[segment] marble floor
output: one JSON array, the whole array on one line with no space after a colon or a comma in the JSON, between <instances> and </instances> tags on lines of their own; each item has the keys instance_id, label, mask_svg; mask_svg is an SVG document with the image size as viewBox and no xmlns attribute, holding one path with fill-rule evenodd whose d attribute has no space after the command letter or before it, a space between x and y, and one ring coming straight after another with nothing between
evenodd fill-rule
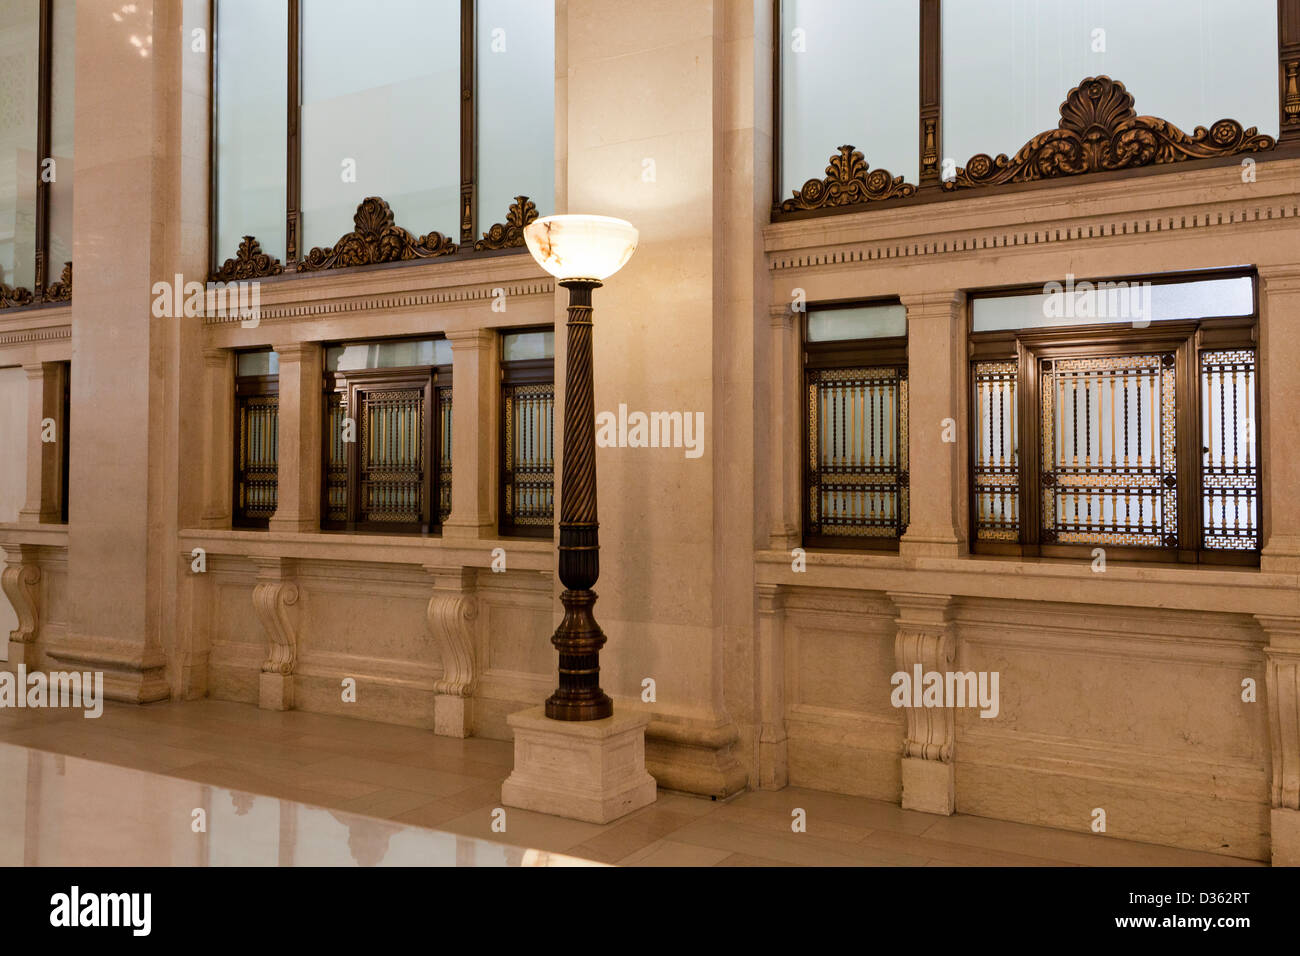
<instances>
[{"instance_id":1,"label":"marble floor","mask_svg":"<svg viewBox=\"0 0 1300 956\"><path fill-rule=\"evenodd\" d=\"M512 746L495 740L440 738L427 731L318 714L262 711L250 705L206 700L138 706L107 703L100 719L86 720L79 710L0 710L0 746L0 777L0 864L223 865L458 863L464 865L566 865L585 861L639 866L938 865L1049 865L1200 866L1251 865L1251 861L970 816L936 817L880 801L796 788L745 793L725 802L661 792L655 805L603 826L507 808L501 832L500 785L512 766ZM807 832L791 832L792 809L806 810ZM208 837L194 833L195 810L202 810Z\"/></svg>"}]
</instances>

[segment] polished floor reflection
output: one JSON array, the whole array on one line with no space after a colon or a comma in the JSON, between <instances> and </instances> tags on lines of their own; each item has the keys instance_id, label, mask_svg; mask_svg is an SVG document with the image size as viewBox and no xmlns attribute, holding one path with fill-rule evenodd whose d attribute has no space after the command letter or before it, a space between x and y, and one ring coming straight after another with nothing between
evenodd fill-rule
<instances>
[{"instance_id":1,"label":"polished floor reflection","mask_svg":"<svg viewBox=\"0 0 1300 956\"><path fill-rule=\"evenodd\" d=\"M281 799L0 743L0 864L55 866L529 866L601 865L564 855L513 846Z\"/></svg>"},{"instance_id":2,"label":"polished floor reflection","mask_svg":"<svg viewBox=\"0 0 1300 956\"><path fill-rule=\"evenodd\" d=\"M589 861L646 866L849 865L1077 865L1206 866L1251 865L1249 861L1098 836L960 815L939 818L880 801L795 788L745 793L726 803L661 792L657 803L609 825L595 825L507 807L501 820L500 785L513 766L512 746L499 740L439 738L428 731L320 714L263 711L251 705L203 700L142 706L108 703L100 719L84 720L78 710L0 710L0 865L42 864L185 865L559 865ZM807 833L791 832L791 811L806 810ZM205 811L207 835L193 832L194 810Z\"/></svg>"}]
</instances>

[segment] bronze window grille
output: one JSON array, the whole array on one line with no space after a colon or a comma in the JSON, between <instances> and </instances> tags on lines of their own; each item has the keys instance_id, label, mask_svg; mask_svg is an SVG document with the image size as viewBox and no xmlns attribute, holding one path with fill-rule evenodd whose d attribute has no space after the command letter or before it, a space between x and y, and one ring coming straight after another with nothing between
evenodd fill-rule
<instances>
[{"instance_id":1,"label":"bronze window grille","mask_svg":"<svg viewBox=\"0 0 1300 956\"><path fill-rule=\"evenodd\" d=\"M501 419L500 534L506 536L552 537L555 509L555 390L553 357L501 362Z\"/></svg>"},{"instance_id":2,"label":"bronze window grille","mask_svg":"<svg viewBox=\"0 0 1300 956\"><path fill-rule=\"evenodd\" d=\"M238 376L235 389L236 407L235 479L233 524L237 527L266 528L277 507L278 499L278 441L279 411L278 376Z\"/></svg>"},{"instance_id":3,"label":"bronze window grille","mask_svg":"<svg viewBox=\"0 0 1300 956\"><path fill-rule=\"evenodd\" d=\"M866 339L810 342L804 329L804 448L803 541L810 546L896 550L909 518L907 336Z\"/></svg>"},{"instance_id":4,"label":"bronze window grille","mask_svg":"<svg viewBox=\"0 0 1300 956\"><path fill-rule=\"evenodd\" d=\"M1258 442L1257 319L1252 315L1158 321L1143 325L1113 323L970 333L971 546L976 553L1079 557L1100 546L1110 558L1185 563L1258 564L1262 521Z\"/></svg>"},{"instance_id":5,"label":"bronze window grille","mask_svg":"<svg viewBox=\"0 0 1300 956\"><path fill-rule=\"evenodd\" d=\"M451 508L451 366L440 365L327 372L323 413L323 444L322 530L416 534L439 532Z\"/></svg>"}]
</instances>

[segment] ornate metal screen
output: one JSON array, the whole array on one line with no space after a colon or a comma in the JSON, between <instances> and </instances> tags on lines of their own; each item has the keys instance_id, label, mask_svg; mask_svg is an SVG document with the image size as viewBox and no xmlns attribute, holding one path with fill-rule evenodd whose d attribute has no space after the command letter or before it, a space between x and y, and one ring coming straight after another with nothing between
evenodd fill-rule
<instances>
[{"instance_id":1,"label":"ornate metal screen","mask_svg":"<svg viewBox=\"0 0 1300 956\"><path fill-rule=\"evenodd\" d=\"M553 383L504 385L504 526L516 528L550 528L553 523L554 509L554 407L555 389Z\"/></svg>"},{"instance_id":2,"label":"ornate metal screen","mask_svg":"<svg viewBox=\"0 0 1300 956\"><path fill-rule=\"evenodd\" d=\"M904 371L889 366L808 370L808 532L817 535L894 538L902 534L908 523L908 384Z\"/></svg>"},{"instance_id":3,"label":"ornate metal screen","mask_svg":"<svg viewBox=\"0 0 1300 956\"><path fill-rule=\"evenodd\" d=\"M1017 391L1018 362L1013 361L978 362L974 367L975 395L976 446L974 450L974 476L976 507L976 536L983 540L1018 541L1020 532L1019 465Z\"/></svg>"},{"instance_id":4,"label":"ornate metal screen","mask_svg":"<svg viewBox=\"0 0 1300 956\"><path fill-rule=\"evenodd\" d=\"M1200 358L1202 430L1202 546L1208 549L1251 550L1259 547L1259 479L1255 432L1256 354L1250 348L1202 352Z\"/></svg>"},{"instance_id":5,"label":"ornate metal screen","mask_svg":"<svg viewBox=\"0 0 1300 956\"><path fill-rule=\"evenodd\" d=\"M1178 543L1175 365L1173 353L1109 357L1048 359L1040 364L1042 503L1043 543L1107 544L1144 547L1175 547Z\"/></svg>"},{"instance_id":6,"label":"ornate metal screen","mask_svg":"<svg viewBox=\"0 0 1300 956\"><path fill-rule=\"evenodd\" d=\"M326 520L332 522L345 522L348 517L348 445L344 440L344 420L347 416L348 399L343 392L334 391L327 393L327 432L326 493L325 510Z\"/></svg>"},{"instance_id":7,"label":"ornate metal screen","mask_svg":"<svg viewBox=\"0 0 1300 956\"><path fill-rule=\"evenodd\" d=\"M438 437L439 457L438 496L440 523L446 522L451 512L452 472L452 387L440 387L436 390L439 425Z\"/></svg>"},{"instance_id":8,"label":"ornate metal screen","mask_svg":"<svg viewBox=\"0 0 1300 956\"><path fill-rule=\"evenodd\" d=\"M278 478L278 395L270 394L238 396L238 456L236 476L236 518L245 520L266 521L273 515L277 506Z\"/></svg>"},{"instance_id":9,"label":"ornate metal screen","mask_svg":"<svg viewBox=\"0 0 1300 956\"><path fill-rule=\"evenodd\" d=\"M425 391L421 388L393 388L359 392L358 436L359 462L359 521L407 524L423 521L425 499Z\"/></svg>"}]
</instances>

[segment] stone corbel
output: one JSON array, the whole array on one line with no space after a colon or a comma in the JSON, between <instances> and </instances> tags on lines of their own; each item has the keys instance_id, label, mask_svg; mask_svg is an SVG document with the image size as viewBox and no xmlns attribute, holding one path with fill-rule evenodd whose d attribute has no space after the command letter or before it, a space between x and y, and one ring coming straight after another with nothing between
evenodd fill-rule
<instances>
[{"instance_id":1,"label":"stone corbel","mask_svg":"<svg viewBox=\"0 0 1300 956\"><path fill-rule=\"evenodd\" d=\"M37 643L40 623L39 598L39 586L41 571L37 562L36 549L29 545L15 544L4 547L5 565L0 575L0 587L14 609L18 619L18 626L8 634L8 668L12 670L21 664L30 669L38 666L40 653Z\"/></svg>"},{"instance_id":2,"label":"stone corbel","mask_svg":"<svg viewBox=\"0 0 1300 956\"><path fill-rule=\"evenodd\" d=\"M477 603L474 595L475 571L471 568L428 567L434 579L433 591L426 610L427 624L441 659L444 674L435 684L435 734L462 738L471 736L473 729L473 694L477 677L474 642L474 622L477 616Z\"/></svg>"},{"instance_id":3,"label":"stone corbel","mask_svg":"<svg viewBox=\"0 0 1300 956\"><path fill-rule=\"evenodd\" d=\"M1264 649L1266 697L1271 755L1270 816L1273 866L1300 866L1300 619L1256 616L1269 639Z\"/></svg>"},{"instance_id":4,"label":"stone corbel","mask_svg":"<svg viewBox=\"0 0 1300 956\"><path fill-rule=\"evenodd\" d=\"M261 666L258 707L271 710L291 710L294 706L294 673L296 666L298 637L294 610L301 594L293 577L294 569L290 560L278 558L263 559L253 558L253 562L258 568L257 583L253 592L253 606L268 637L267 657Z\"/></svg>"},{"instance_id":5,"label":"stone corbel","mask_svg":"<svg viewBox=\"0 0 1300 956\"><path fill-rule=\"evenodd\" d=\"M906 727L902 751L901 774L903 791L901 804L904 808L949 815L955 812L954 756L955 744L955 716L952 701L945 701L943 707L904 707ZM914 682L918 664L922 675L931 672L945 674L952 669L956 650L956 640L950 616L952 601L951 596L891 592L890 596L898 610L895 650L896 668Z\"/></svg>"},{"instance_id":6,"label":"stone corbel","mask_svg":"<svg viewBox=\"0 0 1300 956\"><path fill-rule=\"evenodd\" d=\"M760 686L759 788L778 790L788 785L788 748L785 716L784 617L784 592L782 586L762 584L756 586L758 605L758 662Z\"/></svg>"}]
</instances>

